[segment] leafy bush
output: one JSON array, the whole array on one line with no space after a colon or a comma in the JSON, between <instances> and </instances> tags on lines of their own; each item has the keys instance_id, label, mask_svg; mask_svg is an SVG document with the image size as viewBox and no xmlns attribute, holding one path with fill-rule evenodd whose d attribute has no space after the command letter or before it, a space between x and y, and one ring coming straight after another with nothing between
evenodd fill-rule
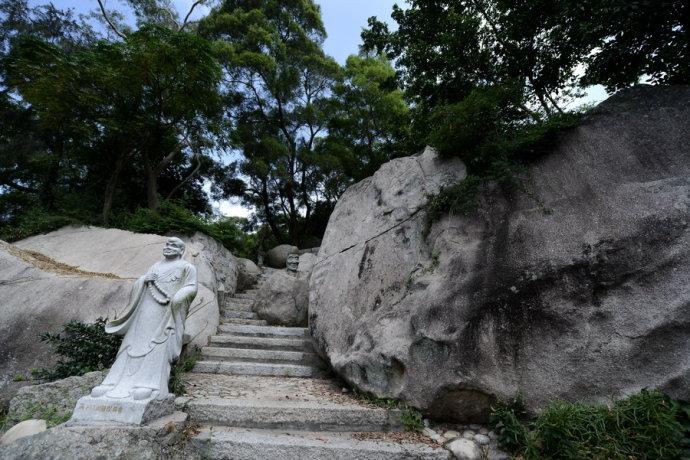
<instances>
[{"instance_id":1,"label":"leafy bush","mask_svg":"<svg viewBox=\"0 0 690 460\"><path fill-rule=\"evenodd\" d=\"M548 458L590 459L679 458L685 429L679 420L681 416L680 404L671 400L658 391L643 390L639 393L618 401L609 406L561 402L553 402L534 421L528 422L520 420L524 415L511 404L499 404L493 408L491 419L493 428L499 436L499 441L504 448L527 459Z\"/></svg>"},{"instance_id":2,"label":"leafy bush","mask_svg":"<svg viewBox=\"0 0 690 460\"><path fill-rule=\"evenodd\" d=\"M158 212L145 208L140 208L134 213L121 214L114 219L113 226L130 231L143 233L192 235L196 232L202 232L217 240L233 253L241 257L252 249L247 247L247 236L242 227L244 219L235 218L231 217L217 220L211 220L197 215L188 210L178 203L167 201L162 203Z\"/></svg>"},{"instance_id":3,"label":"leafy bush","mask_svg":"<svg viewBox=\"0 0 690 460\"><path fill-rule=\"evenodd\" d=\"M30 209L24 214L13 224L0 227L0 239L6 241L11 242L23 239L34 235L51 232L67 225L77 223L75 220L62 214L57 214L48 212L40 208L36 207Z\"/></svg>"},{"instance_id":4,"label":"leafy bush","mask_svg":"<svg viewBox=\"0 0 690 460\"><path fill-rule=\"evenodd\" d=\"M61 357L52 369L41 369L33 371L34 377L51 381L84 374L88 372L110 368L115 359L122 340L121 336L106 333L104 329L106 322L104 318L99 318L93 323L87 324L76 321L71 321L64 325L62 332L57 334L45 333L41 336L41 341L48 343L53 346L55 353Z\"/></svg>"},{"instance_id":5,"label":"leafy bush","mask_svg":"<svg viewBox=\"0 0 690 460\"><path fill-rule=\"evenodd\" d=\"M426 225L427 233L433 223L448 214L458 214L469 215L476 207L476 196L481 185L491 181L512 181L517 173L527 164L545 155L553 148L562 132L576 125L581 119L583 112L576 112L554 115L544 122L523 123L516 126L498 126L497 124L487 127L481 124L492 122L474 116L474 112L461 104L442 110L439 115L438 126L431 136L431 143L438 148L441 155L450 156L459 156L466 164L469 172L466 178L455 185L442 189L438 194L430 196L427 204ZM464 117L469 117L474 122L464 126ZM489 101L478 105L483 108ZM495 119L501 119L500 115L496 114Z\"/></svg>"}]
</instances>

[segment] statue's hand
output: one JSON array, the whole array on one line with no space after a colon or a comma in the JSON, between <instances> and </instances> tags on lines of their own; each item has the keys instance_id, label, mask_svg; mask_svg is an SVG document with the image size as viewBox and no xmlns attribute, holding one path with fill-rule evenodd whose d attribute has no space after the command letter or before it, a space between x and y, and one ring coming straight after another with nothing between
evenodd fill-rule
<instances>
[{"instance_id":1,"label":"statue's hand","mask_svg":"<svg viewBox=\"0 0 690 460\"><path fill-rule=\"evenodd\" d=\"M158 277L156 273L147 273L144 277L144 282L151 282L157 280L157 276Z\"/></svg>"}]
</instances>

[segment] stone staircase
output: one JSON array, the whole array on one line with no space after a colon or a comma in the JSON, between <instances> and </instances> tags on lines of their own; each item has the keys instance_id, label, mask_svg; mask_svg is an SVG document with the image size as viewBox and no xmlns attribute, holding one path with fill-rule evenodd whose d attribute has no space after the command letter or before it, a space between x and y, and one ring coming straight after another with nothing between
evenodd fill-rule
<instances>
[{"instance_id":1,"label":"stone staircase","mask_svg":"<svg viewBox=\"0 0 690 460\"><path fill-rule=\"evenodd\" d=\"M191 441L203 458L222 459L449 459L451 453L421 436L403 432L402 412L373 406L344 393L336 383L326 378L326 367L317 356L306 328L270 327L253 312L252 307L257 290L250 290L225 300L218 332L202 350L202 357L185 379L188 394L177 401L179 407L189 414L191 421L198 424L198 430Z\"/></svg>"}]
</instances>

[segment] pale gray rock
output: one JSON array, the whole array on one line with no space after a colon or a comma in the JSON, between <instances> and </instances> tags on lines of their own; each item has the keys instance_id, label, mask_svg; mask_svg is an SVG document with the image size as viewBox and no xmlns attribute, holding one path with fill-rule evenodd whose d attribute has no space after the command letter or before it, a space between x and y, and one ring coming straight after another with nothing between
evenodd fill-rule
<instances>
[{"instance_id":1,"label":"pale gray rock","mask_svg":"<svg viewBox=\"0 0 690 460\"><path fill-rule=\"evenodd\" d=\"M49 414L56 419L64 419L69 418L78 399L83 396L89 394L92 388L100 383L106 375L106 371L93 371L80 376L75 376L64 379L46 383L26 386L19 389L16 395L11 399L6 419L7 425L12 425L23 420L45 416Z\"/></svg>"},{"instance_id":2,"label":"pale gray rock","mask_svg":"<svg viewBox=\"0 0 690 460\"><path fill-rule=\"evenodd\" d=\"M45 420L28 419L13 426L0 437L0 445L7 445L19 439L34 435L44 431L47 429L47 424Z\"/></svg>"},{"instance_id":3,"label":"pale gray rock","mask_svg":"<svg viewBox=\"0 0 690 460\"><path fill-rule=\"evenodd\" d=\"M8 445L0 446L0 457L4 460L19 460L108 459L198 459L201 455L189 446L186 440L184 431L187 423L187 415L179 411L171 415L154 421L144 426L109 425L95 426L70 426L62 425L26 438L20 439Z\"/></svg>"},{"instance_id":4,"label":"pale gray rock","mask_svg":"<svg viewBox=\"0 0 690 460\"><path fill-rule=\"evenodd\" d=\"M251 260L242 258L237 259L238 272L237 289L242 291L250 289L255 286L258 281L261 274L260 268Z\"/></svg>"},{"instance_id":5,"label":"pale gray rock","mask_svg":"<svg viewBox=\"0 0 690 460\"><path fill-rule=\"evenodd\" d=\"M316 261L317 257L315 254L309 253L305 253L299 256L299 263L297 268L297 272L301 274L301 275L305 277L309 277L313 270L314 265Z\"/></svg>"},{"instance_id":6,"label":"pale gray rock","mask_svg":"<svg viewBox=\"0 0 690 460\"><path fill-rule=\"evenodd\" d=\"M444 446L451 451L457 460L478 460L482 458L482 453L480 448L474 441L463 438L459 438L449 442Z\"/></svg>"},{"instance_id":7,"label":"pale gray rock","mask_svg":"<svg viewBox=\"0 0 690 460\"><path fill-rule=\"evenodd\" d=\"M474 436L475 443L476 442L481 445L488 445L490 442L490 438L487 436L482 434L478 434Z\"/></svg>"},{"instance_id":8,"label":"pale gray rock","mask_svg":"<svg viewBox=\"0 0 690 460\"><path fill-rule=\"evenodd\" d=\"M265 262L267 266L272 268L279 269L286 268L287 259L289 254L297 254L300 250L295 246L286 244L282 244L271 249L266 254Z\"/></svg>"},{"instance_id":9,"label":"pale gray rock","mask_svg":"<svg viewBox=\"0 0 690 460\"><path fill-rule=\"evenodd\" d=\"M66 227L48 234L35 236L12 244L0 243L0 278L3 284L0 290L0 303L3 307L4 318L0 323L0 334L3 338L3 345L0 349L0 399L11 397L23 383L13 382L16 375L29 376L30 369L49 366L56 360L49 346L37 340L42 332L58 332L63 324L73 319L85 322L92 322L99 317L115 318L126 307L128 294L136 278L160 258L160 248L167 238L162 236L93 227ZM216 333L219 320L219 311L216 295L220 286L231 296L235 291L237 283L237 262L230 252L210 237L199 233L183 239L187 245L185 259L196 266L200 291L191 306L185 325L186 332L193 343L200 346L206 345L210 336ZM33 301L26 302L28 295Z\"/></svg>"},{"instance_id":10,"label":"pale gray rock","mask_svg":"<svg viewBox=\"0 0 690 460\"><path fill-rule=\"evenodd\" d=\"M439 444L443 444L448 438L445 438L445 435L441 436L439 433L432 429L428 427L426 427L422 430L422 434L423 434L431 439L435 442Z\"/></svg>"},{"instance_id":11,"label":"pale gray rock","mask_svg":"<svg viewBox=\"0 0 690 460\"><path fill-rule=\"evenodd\" d=\"M283 326L307 326L307 321L309 295L308 291L309 285L309 278L300 273L292 274L284 270L278 270L266 268L265 276L258 288L256 301L254 305L254 310L260 318L266 320L270 325Z\"/></svg>"},{"instance_id":12,"label":"pale gray rock","mask_svg":"<svg viewBox=\"0 0 690 460\"><path fill-rule=\"evenodd\" d=\"M463 178L463 167L456 162L444 163L427 150L423 155L394 160L382 166L375 175L349 188L338 202L329 222L310 282L310 329L320 351L348 383L379 396L401 398L435 417L483 422L494 398L509 399L520 391L529 410L536 411L554 399L604 401L649 388L658 388L679 399L690 398L690 207L690 87L640 87L622 91L601 105L576 128L563 135L552 153L532 163L513 186L489 186L480 191L478 210L469 216L453 215L435 223L425 236L425 196Z\"/></svg>"}]
</instances>

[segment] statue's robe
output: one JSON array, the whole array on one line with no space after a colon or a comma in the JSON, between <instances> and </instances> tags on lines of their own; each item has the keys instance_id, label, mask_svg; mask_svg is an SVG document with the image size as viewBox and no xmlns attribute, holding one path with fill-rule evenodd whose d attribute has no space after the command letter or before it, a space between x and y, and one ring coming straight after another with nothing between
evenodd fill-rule
<instances>
[{"instance_id":1,"label":"statue's robe","mask_svg":"<svg viewBox=\"0 0 690 460\"><path fill-rule=\"evenodd\" d=\"M139 278L133 286L124 316L106 325L106 332L124 335L117 357L107 376L101 385L111 387L104 396L112 398L128 398L134 388L147 388L153 390L153 394L160 399L168 395L168 382L171 365L180 355L183 343L184 325L189 307L197 292L197 280L195 267L186 261L179 260L172 262L161 261L153 265L147 273L157 273L157 279L155 283L144 281L146 275Z\"/></svg>"}]
</instances>

